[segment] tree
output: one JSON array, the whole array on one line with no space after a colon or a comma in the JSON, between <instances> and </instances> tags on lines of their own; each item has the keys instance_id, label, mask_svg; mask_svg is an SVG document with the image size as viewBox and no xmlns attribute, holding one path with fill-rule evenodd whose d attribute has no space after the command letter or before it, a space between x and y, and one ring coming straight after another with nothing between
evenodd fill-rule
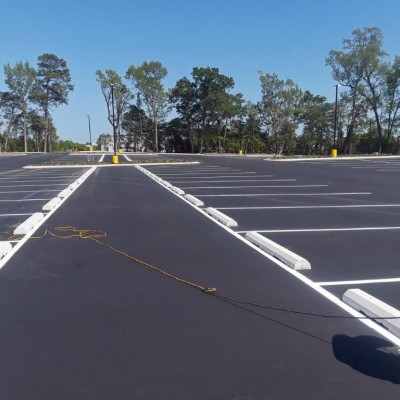
<instances>
[{"instance_id":1,"label":"tree","mask_svg":"<svg viewBox=\"0 0 400 400\"><path fill-rule=\"evenodd\" d=\"M307 153L322 154L327 151L331 141L330 132L331 134L332 108L332 104L327 103L325 96L314 95L310 92L306 90L301 101L302 112L301 121L303 124L303 136L299 143L303 146L303 150Z\"/></svg>"},{"instance_id":2,"label":"tree","mask_svg":"<svg viewBox=\"0 0 400 400\"><path fill-rule=\"evenodd\" d=\"M385 86L383 94L384 108L384 113L385 117L383 122L384 122L386 126L386 130L388 139L392 136L393 132L400 126L400 117L399 113L400 109L400 56L395 56L394 62L387 68L385 80Z\"/></svg>"},{"instance_id":3,"label":"tree","mask_svg":"<svg viewBox=\"0 0 400 400\"><path fill-rule=\"evenodd\" d=\"M4 133L4 151L8 151L8 147L11 136L16 127L18 122L18 118L17 111L18 110L17 101L11 93L7 92L0 92L0 107L2 111L2 116L6 123L6 127Z\"/></svg>"},{"instance_id":4,"label":"tree","mask_svg":"<svg viewBox=\"0 0 400 400\"><path fill-rule=\"evenodd\" d=\"M175 107L178 113L188 125L191 133L194 128L197 128L197 148L199 152L203 152L207 132L212 130L221 120L223 113L228 111L227 103L231 102L231 107L234 100L239 100L228 96L229 92L234 86L234 82L233 78L220 74L218 68L200 68L194 67L192 73L193 82L191 82L185 77L179 80L174 88L171 92L170 100ZM220 131L217 125L217 136Z\"/></svg>"},{"instance_id":5,"label":"tree","mask_svg":"<svg viewBox=\"0 0 400 400\"><path fill-rule=\"evenodd\" d=\"M117 140L117 148L120 142L122 117L128 108L132 95L129 89L123 82L121 76L114 70L108 69L103 72L100 70L96 71L97 80L100 84L101 90L106 103L108 115L108 121L116 132ZM113 114L112 103L112 92L111 88L113 85L114 105L114 122L112 116Z\"/></svg>"},{"instance_id":6,"label":"tree","mask_svg":"<svg viewBox=\"0 0 400 400\"><path fill-rule=\"evenodd\" d=\"M127 147L137 151L144 148L148 149L152 149L152 122L147 116L144 111L140 106L140 101L138 101L136 105L131 105L128 110L123 116L122 127L126 133L127 141Z\"/></svg>"},{"instance_id":7,"label":"tree","mask_svg":"<svg viewBox=\"0 0 400 400\"><path fill-rule=\"evenodd\" d=\"M165 117L167 113L166 107L168 98L168 95L163 86L162 81L167 75L168 73L167 69L158 61L152 61L148 62L143 62L141 66L136 67L132 65L128 69L126 73L126 78L131 79L134 86L139 93L140 93L147 108L148 115L152 122L154 131L154 151L158 152L159 148L158 141L158 125Z\"/></svg>"},{"instance_id":8,"label":"tree","mask_svg":"<svg viewBox=\"0 0 400 400\"><path fill-rule=\"evenodd\" d=\"M379 147L378 151L381 152L383 131L382 126L382 114L384 86L388 66L386 62L387 54L382 50L383 42L383 36L381 30L375 26L370 28L357 29L352 32L352 39L343 39L343 51L330 51L326 64L332 66L332 77L342 85L348 87L353 93L354 98L358 95L362 96L366 101L375 118L379 141Z\"/></svg>"},{"instance_id":9,"label":"tree","mask_svg":"<svg viewBox=\"0 0 400 400\"><path fill-rule=\"evenodd\" d=\"M276 74L271 74L259 72L260 81L261 85L262 97L260 104L260 110L263 122L267 129L268 136L271 136L271 143L276 154L280 154L284 151L285 147L292 146L294 136L300 117L300 104L302 97L302 90L290 79L285 80L280 80Z\"/></svg>"},{"instance_id":10,"label":"tree","mask_svg":"<svg viewBox=\"0 0 400 400\"><path fill-rule=\"evenodd\" d=\"M28 110L28 104L31 99L36 79L36 71L34 68L30 67L28 62L23 63L18 61L15 66L11 67L9 63L4 66L5 82L8 87L10 95L14 98L15 104L21 112L23 124L24 150L26 153L28 150L27 146Z\"/></svg>"},{"instance_id":11,"label":"tree","mask_svg":"<svg viewBox=\"0 0 400 400\"><path fill-rule=\"evenodd\" d=\"M38 57L37 83L34 93L34 99L40 106L44 112L45 124L44 147L45 152L52 152L52 136L50 130L50 124L49 122L51 117L50 113L51 109L63 104L68 104L68 93L74 89L74 87L71 83L71 78L69 69L67 67L66 61L53 54L46 53Z\"/></svg>"}]
</instances>

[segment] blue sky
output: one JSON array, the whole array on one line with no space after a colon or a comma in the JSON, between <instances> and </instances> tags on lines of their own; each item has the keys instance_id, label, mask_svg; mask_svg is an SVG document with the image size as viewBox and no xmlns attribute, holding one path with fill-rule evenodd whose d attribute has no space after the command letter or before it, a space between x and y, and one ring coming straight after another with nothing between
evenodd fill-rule
<instances>
[{"instance_id":1,"label":"blue sky","mask_svg":"<svg viewBox=\"0 0 400 400\"><path fill-rule=\"evenodd\" d=\"M400 2L396 0L227 0L149 0L145 1L129 0L0 0L1 9L0 20L0 66L27 60L32 66L36 66L38 56L44 53L53 53L67 61L75 88L69 99L69 105L58 108L53 114L58 133L61 138L81 142L88 141L87 113L91 115L93 141L102 133L112 132L107 120L105 104L95 74L96 69L114 68L123 76L130 65L140 65L143 61L158 60L170 71L164 85L171 88L183 76L190 76L193 67L218 67L221 73L233 77L236 83L234 92L242 92L245 98L257 102L261 96L257 71L276 73L281 79L292 78L302 89L334 99L334 91L330 68L325 66L325 59L331 49L340 49L342 39L351 37L351 32L357 28L376 26L382 29L384 36L384 47L391 57L400 53ZM0 90L6 90L2 68L0 74Z\"/></svg>"}]
</instances>

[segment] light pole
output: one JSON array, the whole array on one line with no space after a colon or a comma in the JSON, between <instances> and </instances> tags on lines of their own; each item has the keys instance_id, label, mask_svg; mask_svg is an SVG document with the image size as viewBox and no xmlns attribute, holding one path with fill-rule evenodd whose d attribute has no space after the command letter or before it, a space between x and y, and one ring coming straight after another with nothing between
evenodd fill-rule
<instances>
[{"instance_id":1,"label":"light pole","mask_svg":"<svg viewBox=\"0 0 400 400\"><path fill-rule=\"evenodd\" d=\"M112 109L112 123L113 127L114 145L114 149L113 162L114 164L118 164L118 158L116 150L117 150L117 143L116 136L115 121L114 102L114 84L110 84L111 89Z\"/></svg>"},{"instance_id":2,"label":"light pole","mask_svg":"<svg viewBox=\"0 0 400 400\"><path fill-rule=\"evenodd\" d=\"M88 118L89 134L89 143L90 145L89 150L92 151L92 143L91 134L91 130L90 115L86 115Z\"/></svg>"},{"instance_id":3,"label":"light pole","mask_svg":"<svg viewBox=\"0 0 400 400\"><path fill-rule=\"evenodd\" d=\"M336 84L335 86L336 88L335 101L335 105L334 124L334 132L333 149L337 150L336 149L336 144L337 130L338 112L337 114L338 94L338 87L342 85Z\"/></svg>"}]
</instances>

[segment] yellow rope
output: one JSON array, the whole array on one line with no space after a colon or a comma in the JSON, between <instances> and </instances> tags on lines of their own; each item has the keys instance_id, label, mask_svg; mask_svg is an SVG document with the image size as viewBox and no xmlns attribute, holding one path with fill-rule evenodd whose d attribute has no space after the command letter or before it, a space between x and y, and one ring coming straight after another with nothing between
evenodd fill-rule
<instances>
[{"instance_id":1,"label":"yellow rope","mask_svg":"<svg viewBox=\"0 0 400 400\"><path fill-rule=\"evenodd\" d=\"M179 277L163 270L153 265L135 257L123 251L117 249L112 246L101 241L98 239L106 237L106 232L99 230L88 230L78 229L73 226L61 226L54 229L56 232L70 233L66 235L57 234L47 229L45 231L41 236L31 236L30 239L44 239L47 235L57 239L67 239L78 238L92 241L98 244L137 263L147 267L169 278L197 289L205 293L215 293L217 288L207 288L192 282ZM9 238L15 238L15 236L6 232L0 232L0 234L4 234L8 236L8 240L12 240Z\"/></svg>"}]
</instances>

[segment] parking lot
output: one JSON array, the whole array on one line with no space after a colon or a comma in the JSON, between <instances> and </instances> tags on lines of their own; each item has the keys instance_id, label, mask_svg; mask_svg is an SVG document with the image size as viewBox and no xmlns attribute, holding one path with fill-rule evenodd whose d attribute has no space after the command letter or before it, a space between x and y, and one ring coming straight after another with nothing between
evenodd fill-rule
<instances>
[{"instance_id":1,"label":"parking lot","mask_svg":"<svg viewBox=\"0 0 400 400\"><path fill-rule=\"evenodd\" d=\"M61 168L57 169L23 169L15 171L11 171L0 174L0 232L11 233L23 221L36 212L43 212L42 207L49 201L83 174L88 168Z\"/></svg>"},{"instance_id":2,"label":"parking lot","mask_svg":"<svg viewBox=\"0 0 400 400\"><path fill-rule=\"evenodd\" d=\"M56 226L74 226L80 229L100 230L106 235L100 239L105 245L79 237L68 240L46 237L44 240L28 240L0 270L0 397L7 399L370 399L395 397L400 383L399 339L391 340L384 329L369 319L361 320L338 305L345 288L359 287L396 307L396 293L400 284L396 267L398 223L398 182L391 171L382 173L381 161L275 162L263 158L182 155L178 157L198 164L93 167L93 172L40 227L54 232ZM29 170L15 168L0 175L6 179L2 185L13 185L10 198L1 197L10 208L2 213L29 214L40 210L46 199L58 192L38 192L40 190L62 190L90 167L60 168ZM264 255L242 238L249 231L255 231L309 259L312 269L292 272L281 263ZM204 207L193 207L181 196L161 185L139 169L144 168L205 202ZM234 229L215 222L203 211L205 207L214 207L239 222ZM40 184L17 196L17 184ZM4 223L0 230L10 230L17 223L15 218ZM200 288L217 288L215 294L204 293ZM9 198L35 201L7 202ZM177 158L176 155L163 155L165 158Z\"/></svg>"},{"instance_id":3,"label":"parking lot","mask_svg":"<svg viewBox=\"0 0 400 400\"><path fill-rule=\"evenodd\" d=\"M147 168L160 177L203 201L206 207L214 207L237 221L238 225L234 230L243 235L249 231L255 231L309 260L312 266L312 270L301 273L340 298L348 288L360 288L396 308L400 308L400 298L397 294L400 289L400 276L397 245L400 229L399 175L400 163L398 159L375 160L371 159L347 160L285 161L275 161L260 159L242 162L237 157L230 160L219 160L209 165L209 161L196 166L154 166Z\"/></svg>"}]
</instances>

